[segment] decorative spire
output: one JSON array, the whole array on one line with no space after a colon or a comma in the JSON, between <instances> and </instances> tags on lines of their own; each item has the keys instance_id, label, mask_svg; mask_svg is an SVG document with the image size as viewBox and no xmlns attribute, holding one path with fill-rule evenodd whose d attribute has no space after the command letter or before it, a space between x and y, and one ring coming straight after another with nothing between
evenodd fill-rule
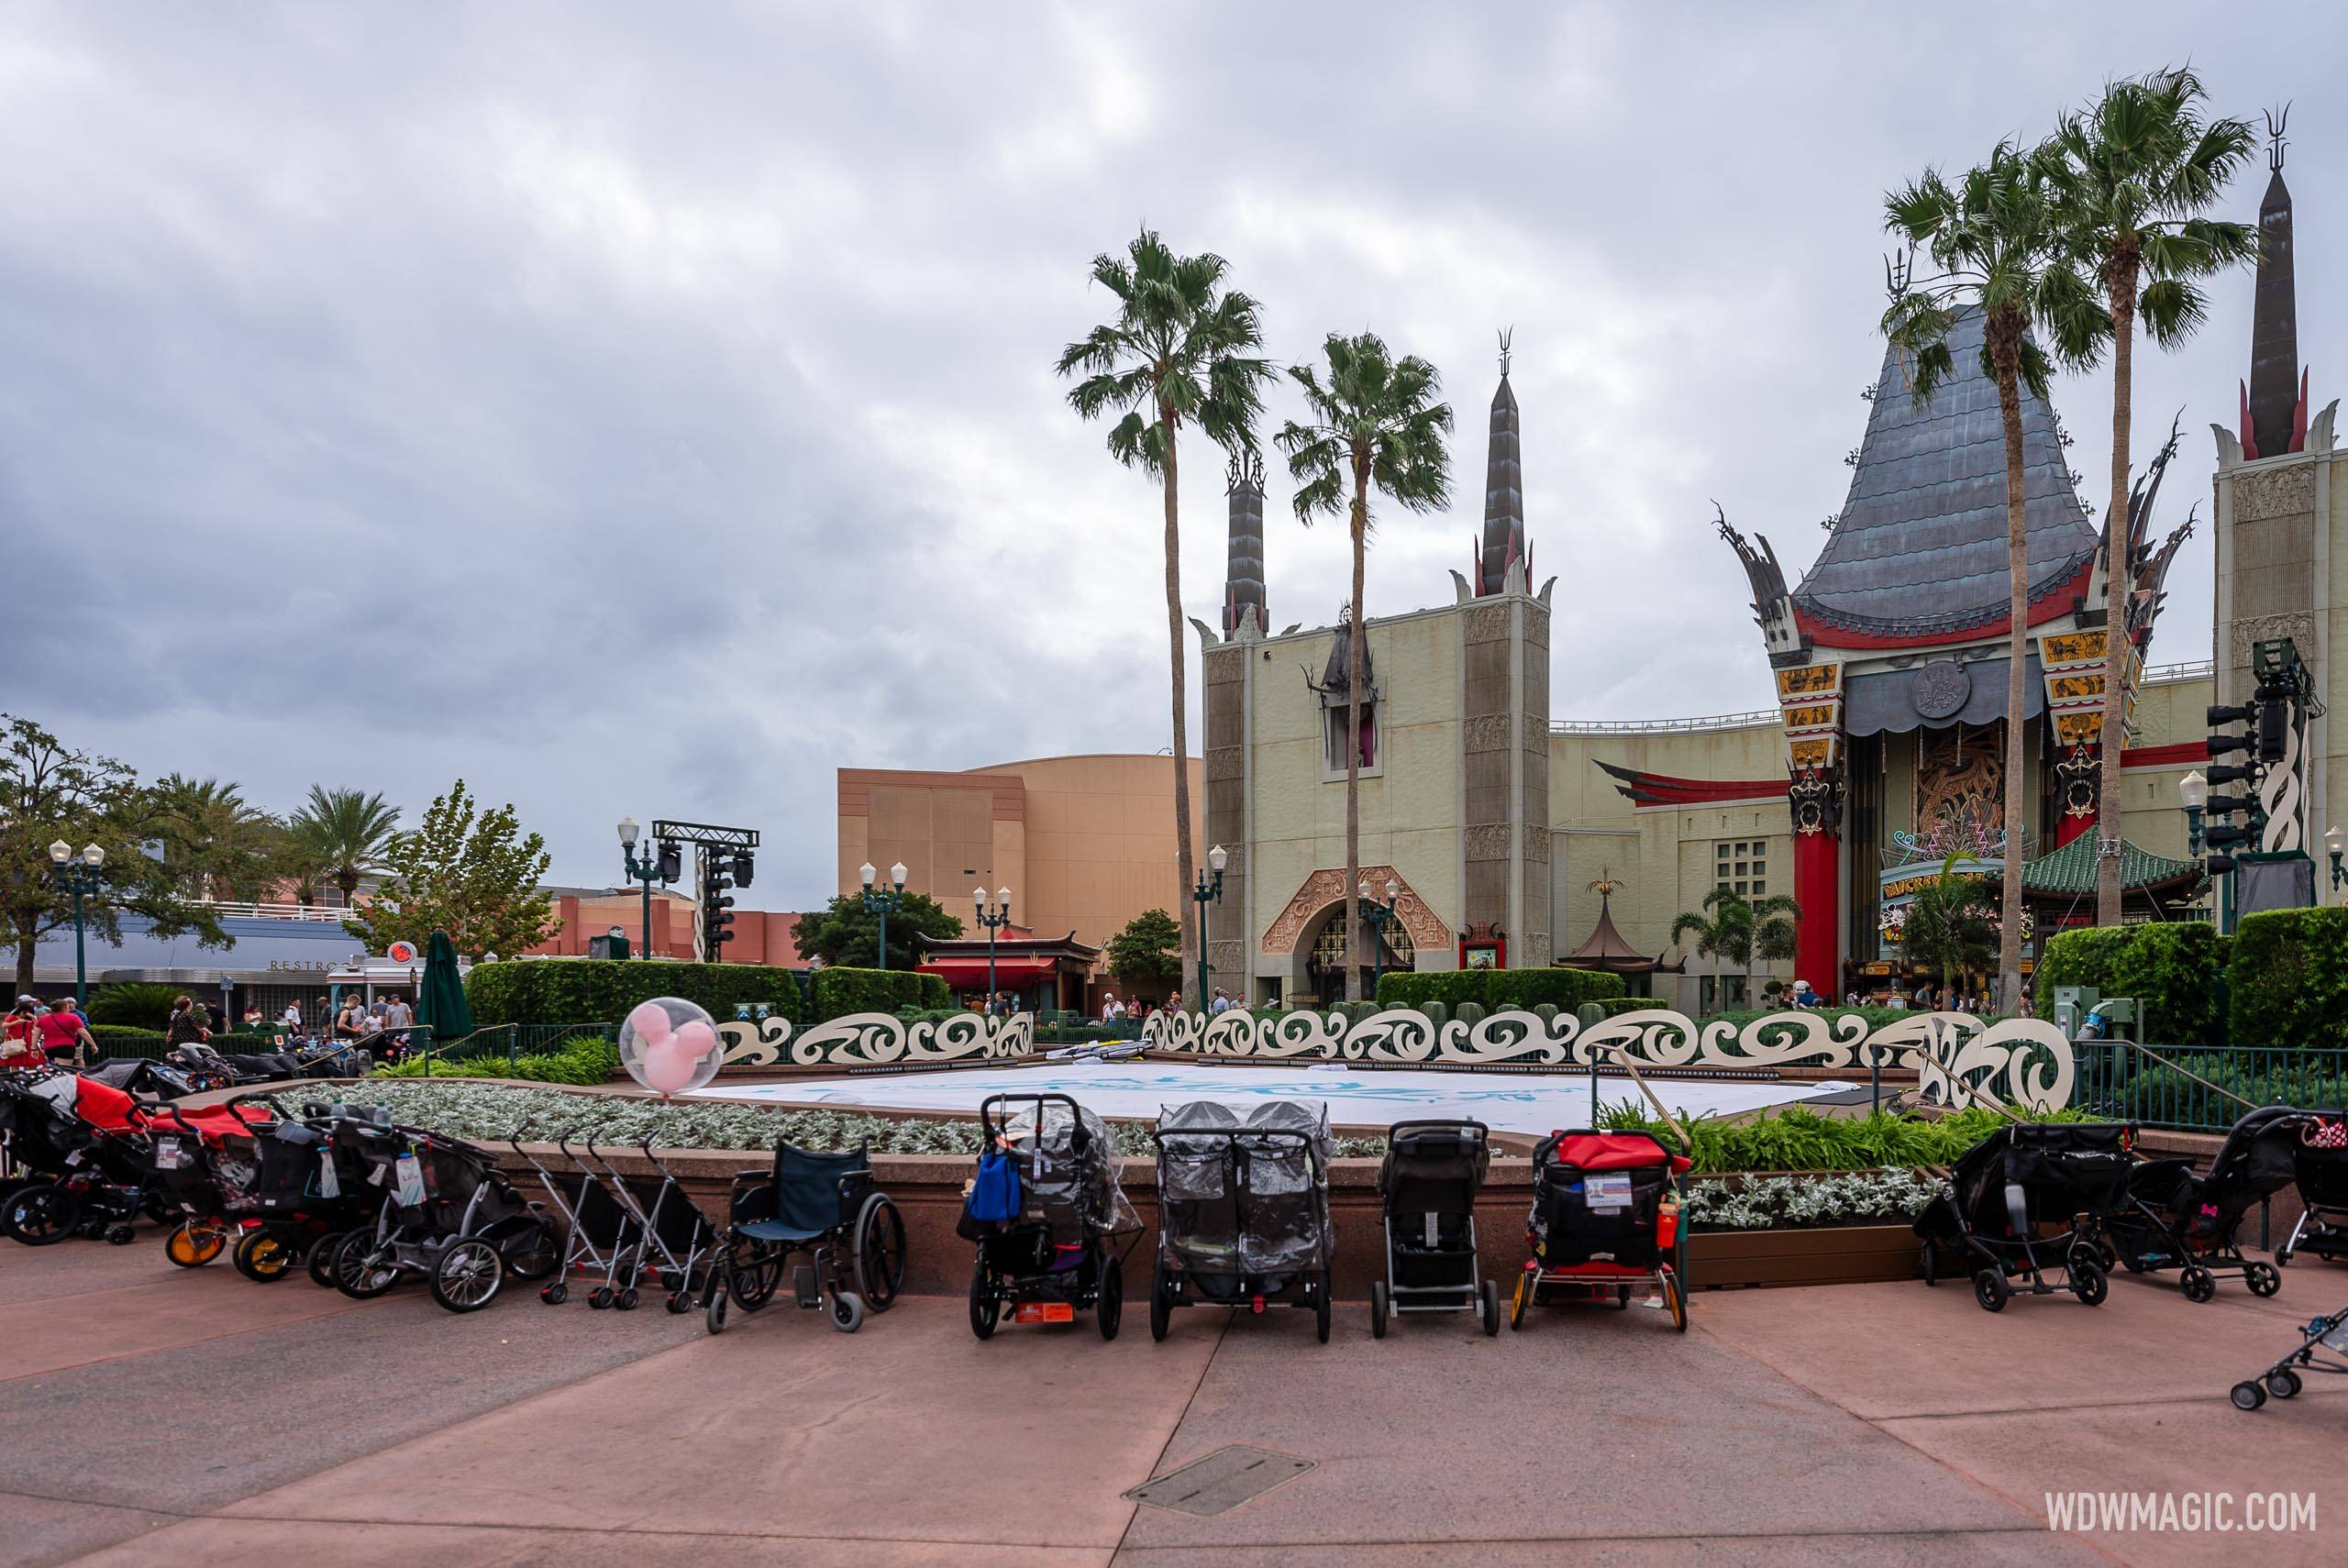
<instances>
[{"instance_id":1,"label":"decorative spire","mask_svg":"<svg viewBox=\"0 0 2348 1568\"><path fill-rule=\"evenodd\" d=\"M1234 454L1226 469L1229 503L1227 575L1222 628L1227 639L1236 635L1244 612L1252 606L1258 635L1268 632L1265 574L1264 466L1259 453Z\"/></svg>"},{"instance_id":2,"label":"decorative spire","mask_svg":"<svg viewBox=\"0 0 2348 1568\"><path fill-rule=\"evenodd\" d=\"M2280 111L2266 114L2270 182L2261 204L2259 253L2255 287L2252 367L2249 381L2242 391L2241 436L2244 458L2273 457L2304 449L2307 424L2307 377L2298 361L2292 245L2293 214L2290 194L2283 177L2288 104Z\"/></svg>"},{"instance_id":3,"label":"decorative spire","mask_svg":"<svg viewBox=\"0 0 2348 1568\"><path fill-rule=\"evenodd\" d=\"M1477 597L1502 592L1511 565L1524 561L1529 575L1522 487L1520 411L1509 381L1513 327L1500 332L1501 378L1490 408L1486 507L1480 547L1476 561Z\"/></svg>"}]
</instances>

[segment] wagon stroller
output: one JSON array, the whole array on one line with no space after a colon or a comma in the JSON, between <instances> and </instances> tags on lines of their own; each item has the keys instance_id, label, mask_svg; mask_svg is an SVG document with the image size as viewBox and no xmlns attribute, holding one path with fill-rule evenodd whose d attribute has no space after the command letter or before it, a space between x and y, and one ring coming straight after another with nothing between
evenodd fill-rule
<instances>
[{"instance_id":1,"label":"wagon stroller","mask_svg":"<svg viewBox=\"0 0 2348 1568\"><path fill-rule=\"evenodd\" d=\"M2348 1254L2348 1110L2328 1110L2311 1112L2294 1149L2295 1181L2304 1209L2274 1260L2279 1265L2287 1265L2295 1254L2304 1251L2331 1262Z\"/></svg>"},{"instance_id":2,"label":"wagon stroller","mask_svg":"<svg viewBox=\"0 0 2348 1568\"><path fill-rule=\"evenodd\" d=\"M842 1153L818 1153L777 1141L773 1166L737 1173L729 1190L727 1221L703 1289L705 1321L710 1333L725 1331L730 1304L754 1313L771 1302L792 1257L804 1253L808 1261L792 1268L793 1299L801 1309L813 1309L829 1301L829 1317L836 1330L853 1333L868 1314L887 1310L902 1288L905 1265L903 1221L892 1201L876 1187L867 1147Z\"/></svg>"},{"instance_id":3,"label":"wagon stroller","mask_svg":"<svg viewBox=\"0 0 2348 1568\"><path fill-rule=\"evenodd\" d=\"M2238 1274L2254 1296L2271 1297L2280 1289L2281 1276L2276 1265L2245 1257L2236 1236L2252 1204L2292 1184L2303 1132L2317 1118L2287 1107L2274 1106L2252 1110L2231 1129L2205 1176L2197 1176L2188 1159L2164 1159L2139 1163L2130 1171L2124 1198L2103 1225L2119 1260L2132 1274L2178 1269L2181 1292L2195 1303L2210 1300L2221 1275Z\"/></svg>"},{"instance_id":4,"label":"wagon stroller","mask_svg":"<svg viewBox=\"0 0 2348 1568\"><path fill-rule=\"evenodd\" d=\"M1165 1340L1172 1309L1198 1301L1260 1312L1275 1302L1313 1310L1318 1341L1329 1339L1334 1237L1327 1188L1332 1143L1325 1102L1269 1101L1253 1110L1243 1125L1231 1107L1196 1100L1163 1112L1156 1128L1159 1240L1151 1298L1151 1337Z\"/></svg>"},{"instance_id":5,"label":"wagon stroller","mask_svg":"<svg viewBox=\"0 0 2348 1568\"><path fill-rule=\"evenodd\" d=\"M1415 1312L1476 1312L1487 1335L1496 1334L1501 1315L1497 1283L1482 1276L1473 1209L1489 1166L1489 1129L1478 1121L1436 1120L1399 1122L1388 1129L1388 1151L1379 1176L1384 1211L1386 1278L1371 1286L1372 1337L1384 1338L1390 1315Z\"/></svg>"},{"instance_id":6,"label":"wagon stroller","mask_svg":"<svg viewBox=\"0 0 2348 1568\"><path fill-rule=\"evenodd\" d=\"M1559 1130L1537 1144L1534 1155L1534 1198L1528 1223L1529 1256L1518 1275L1510 1313L1511 1330L1520 1329L1529 1309L1553 1299L1595 1301L1612 1297L1618 1309L1627 1309L1634 1287L1650 1284L1659 1291L1675 1330L1684 1333L1688 1320L1686 1241L1681 1220L1680 1178L1691 1163L1645 1131Z\"/></svg>"},{"instance_id":7,"label":"wagon stroller","mask_svg":"<svg viewBox=\"0 0 2348 1568\"><path fill-rule=\"evenodd\" d=\"M2011 1123L1988 1136L1959 1158L1947 1183L1914 1222L1913 1231L1923 1240L1922 1266L1927 1286L1937 1282L1939 1247L1955 1251L1972 1275L1977 1302L1987 1311L2001 1311L2020 1277L2035 1296L2067 1288L2085 1305L2102 1303L2110 1287L2100 1225L2121 1203L2130 1174L2134 1128L2122 1123ZM2050 1271L2061 1274L2060 1283L2048 1280Z\"/></svg>"},{"instance_id":8,"label":"wagon stroller","mask_svg":"<svg viewBox=\"0 0 2348 1568\"><path fill-rule=\"evenodd\" d=\"M985 1148L957 1232L978 1244L969 1300L971 1329L981 1341L991 1337L1007 1307L1014 1322L1071 1322L1077 1310L1091 1310L1102 1340L1114 1340L1122 1320L1124 1263L1144 1231L1118 1180L1120 1159L1113 1133L1098 1116L1064 1094L991 1095L980 1105L980 1117ZM1118 1238L1130 1238L1123 1251L1114 1250Z\"/></svg>"},{"instance_id":9,"label":"wagon stroller","mask_svg":"<svg viewBox=\"0 0 2348 1568\"><path fill-rule=\"evenodd\" d=\"M133 1241L132 1222L143 1209L158 1214L149 1175L146 1134L128 1111L129 1096L69 1072L35 1068L0 1071L0 1146L6 1146L7 1178L0 1187L0 1231L27 1245L48 1245L78 1232L122 1245Z\"/></svg>"},{"instance_id":10,"label":"wagon stroller","mask_svg":"<svg viewBox=\"0 0 2348 1568\"><path fill-rule=\"evenodd\" d=\"M345 1119L333 1124L337 1151L350 1150L367 1172L365 1182L383 1193L374 1221L352 1231L339 1244L327 1270L335 1286L356 1300L383 1295L410 1274L427 1277L435 1300L450 1312L471 1312L491 1304L508 1274L524 1280L540 1279L552 1271L559 1256L550 1224L512 1186L488 1152L462 1141L421 1129Z\"/></svg>"},{"instance_id":11,"label":"wagon stroller","mask_svg":"<svg viewBox=\"0 0 2348 1568\"><path fill-rule=\"evenodd\" d=\"M717 1248L718 1232L646 1140L637 1146L658 1176L624 1175L590 1140L584 1143L585 1160L571 1154L604 1198L581 1205L591 1236L598 1235L605 1253L605 1279L587 1296L590 1308L632 1310L638 1305L640 1282L648 1275L666 1291L665 1305L671 1314L689 1311ZM567 1285L559 1277L540 1290L548 1304L559 1304L567 1295Z\"/></svg>"}]
</instances>

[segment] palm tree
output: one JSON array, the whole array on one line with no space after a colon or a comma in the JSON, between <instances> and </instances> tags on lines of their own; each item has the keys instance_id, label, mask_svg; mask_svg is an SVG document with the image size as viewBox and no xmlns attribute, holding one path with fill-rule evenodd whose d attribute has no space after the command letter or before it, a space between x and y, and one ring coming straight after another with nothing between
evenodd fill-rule
<instances>
[{"instance_id":1,"label":"palm tree","mask_svg":"<svg viewBox=\"0 0 2348 1568\"><path fill-rule=\"evenodd\" d=\"M1716 977L1723 965L1731 963L1745 970L1749 991L1755 930L1754 909L1744 897L1726 887L1717 887L1703 896L1700 911L1682 911L1672 923L1671 939L1675 944L1692 935L1696 954L1713 961Z\"/></svg>"},{"instance_id":2,"label":"palm tree","mask_svg":"<svg viewBox=\"0 0 2348 1568\"><path fill-rule=\"evenodd\" d=\"M1748 998L1754 995L1755 966L1757 963L1790 960L1798 955L1798 925L1801 913L1799 903L1789 895L1766 895L1747 901L1755 932L1746 964Z\"/></svg>"},{"instance_id":3,"label":"palm tree","mask_svg":"<svg viewBox=\"0 0 2348 1568\"><path fill-rule=\"evenodd\" d=\"M2107 574L2106 647L2099 834L2110 846L2098 863L2097 924L2121 923L2121 879L2117 847L2121 809L2120 757L2128 660L2130 454L2133 331L2138 321L2158 347L2174 349L2188 338L2206 315L2206 301L2196 281L2255 258L2256 226L2201 217L2252 153L2253 131L2239 118L2203 122L2204 88L2191 70L2163 71L2110 83L2085 112L2066 112L2040 152L2053 185L2054 215L2071 260L2100 292L2112 351L2113 401ZM2075 359L2093 356L2099 342L2057 343Z\"/></svg>"},{"instance_id":4,"label":"palm tree","mask_svg":"<svg viewBox=\"0 0 2348 1568\"><path fill-rule=\"evenodd\" d=\"M1186 672L1180 575L1178 433L1191 422L1226 452L1254 451L1261 388L1272 371L1255 352L1262 345L1257 301L1224 286L1228 263L1214 254L1180 257L1145 227L1121 258L1105 252L1094 258L1091 277L1118 299L1117 315L1064 350L1055 365L1058 375L1082 377L1067 395L1070 406L1087 421L1115 408L1124 412L1106 437L1112 457L1159 479L1163 501L1165 586L1169 645L1173 768L1184 994L1193 993L1201 948L1194 928L1198 905L1188 896L1194 876L1187 754Z\"/></svg>"},{"instance_id":5,"label":"palm tree","mask_svg":"<svg viewBox=\"0 0 2348 1568\"><path fill-rule=\"evenodd\" d=\"M1936 878L1917 890L1909 906L1901 940L1908 953L1919 961L1931 963L1938 974L1942 997L1947 997L1951 974L1962 975L1986 966L1997 955L1999 935L1996 930L1998 905L1984 878L1955 873L1956 856L1945 859Z\"/></svg>"},{"instance_id":6,"label":"palm tree","mask_svg":"<svg viewBox=\"0 0 2348 1568\"><path fill-rule=\"evenodd\" d=\"M1312 366L1292 366L1290 374L1301 391L1314 423L1285 422L1277 438L1296 484L1294 513L1309 527L1315 516L1347 510L1351 549L1351 594L1347 656L1345 889L1359 882L1359 784L1362 685L1366 639L1364 580L1372 489L1416 513L1443 507L1449 496L1448 458L1443 438L1454 423L1450 405L1438 402L1440 379L1433 365L1412 355L1395 360L1381 339L1368 332L1350 337L1332 333L1324 342L1328 376L1325 386ZM1357 900L1346 899L1346 999L1362 1000L1363 926Z\"/></svg>"},{"instance_id":7,"label":"palm tree","mask_svg":"<svg viewBox=\"0 0 2348 1568\"><path fill-rule=\"evenodd\" d=\"M2045 162L2005 141L1952 187L1935 169L1886 197L1886 227L1928 256L1938 275L1920 282L1902 275L1881 321L1887 337L1907 358L1914 400L1924 405L1955 370L1947 338L1961 315L1978 311L1983 319L1982 369L1997 387L2005 447L2010 600L2004 820L2006 829L1999 966L1999 1005L2010 1008L2019 993L2021 931L2021 835L2025 816L2027 627L2030 599L2021 391L2043 397L2050 366L2030 332L2034 321L2051 322L2058 346L2093 340L2098 306L2091 288L2062 253Z\"/></svg>"},{"instance_id":8,"label":"palm tree","mask_svg":"<svg viewBox=\"0 0 2348 1568\"><path fill-rule=\"evenodd\" d=\"M196 779L174 772L161 777L152 787L156 825L161 829L167 863L179 867L184 895L193 898L231 899L256 894L269 877L280 823L242 798L240 784L214 778Z\"/></svg>"},{"instance_id":9,"label":"palm tree","mask_svg":"<svg viewBox=\"0 0 2348 1568\"><path fill-rule=\"evenodd\" d=\"M360 879L383 868L389 852L398 834L399 811L377 793L313 785L307 801L291 820L292 835L324 877L341 889L343 907L349 908Z\"/></svg>"}]
</instances>

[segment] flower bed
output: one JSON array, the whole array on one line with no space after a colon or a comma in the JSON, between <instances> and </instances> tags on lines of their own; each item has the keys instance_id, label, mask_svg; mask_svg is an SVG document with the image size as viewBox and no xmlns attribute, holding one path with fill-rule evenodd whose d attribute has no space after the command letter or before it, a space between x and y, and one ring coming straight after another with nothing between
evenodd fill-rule
<instances>
[{"instance_id":1,"label":"flower bed","mask_svg":"<svg viewBox=\"0 0 2348 1568\"><path fill-rule=\"evenodd\" d=\"M1688 1187L1684 1215L1694 1231L1736 1231L1910 1224L1930 1201L1938 1184L1910 1169L1886 1169L1767 1175L1733 1175L1692 1180Z\"/></svg>"}]
</instances>

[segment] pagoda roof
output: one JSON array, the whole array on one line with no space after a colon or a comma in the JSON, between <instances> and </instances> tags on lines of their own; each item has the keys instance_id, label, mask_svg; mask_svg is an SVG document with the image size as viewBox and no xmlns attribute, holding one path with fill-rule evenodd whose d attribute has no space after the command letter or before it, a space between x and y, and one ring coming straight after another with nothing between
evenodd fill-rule
<instances>
[{"instance_id":1,"label":"pagoda roof","mask_svg":"<svg viewBox=\"0 0 2348 1568\"><path fill-rule=\"evenodd\" d=\"M1623 974L1649 974L1659 971L1683 972L1685 962L1675 965L1665 965L1660 955L1650 958L1632 946L1611 921L1611 896L1601 891L1601 908L1591 935L1573 953L1556 959L1559 966Z\"/></svg>"},{"instance_id":2,"label":"pagoda roof","mask_svg":"<svg viewBox=\"0 0 2348 1568\"><path fill-rule=\"evenodd\" d=\"M1888 347L1845 503L1833 521L1828 542L1791 595L1798 623L1815 642L1831 646L1877 646L1957 641L2004 630L2009 613L2004 439L1995 385L1980 366L1985 334L1978 311L1961 312L1947 339L1953 371L1925 404L1917 405L1901 352ZM2075 493L2051 406L2023 388L2021 405L2030 591L2032 624L2065 610L2085 587L2100 541Z\"/></svg>"},{"instance_id":3,"label":"pagoda roof","mask_svg":"<svg viewBox=\"0 0 2348 1568\"><path fill-rule=\"evenodd\" d=\"M2097 887L2097 836L2089 831L2023 867L2021 878L2025 894L2040 897L2090 897ZM2150 852L2123 838L2121 842L2121 878L2123 892L2155 892L2179 886L2198 885L2205 872L2198 860L2171 858Z\"/></svg>"}]
</instances>

